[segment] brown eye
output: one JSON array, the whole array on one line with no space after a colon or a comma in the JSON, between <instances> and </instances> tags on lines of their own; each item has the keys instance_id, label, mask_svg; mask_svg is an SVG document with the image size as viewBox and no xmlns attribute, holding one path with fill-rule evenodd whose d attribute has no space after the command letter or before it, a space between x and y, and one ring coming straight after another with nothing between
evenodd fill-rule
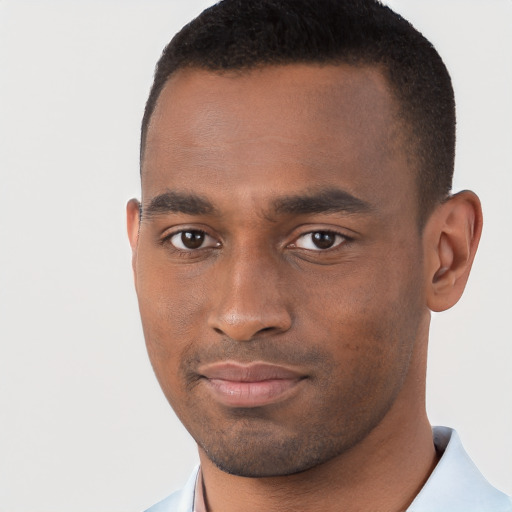
<instances>
[{"instance_id":1,"label":"brown eye","mask_svg":"<svg viewBox=\"0 0 512 512\"><path fill-rule=\"evenodd\" d=\"M340 245L346 238L341 235L331 231L317 231L313 232L307 233L298 238L294 246L300 248L312 250L326 250Z\"/></svg>"},{"instance_id":2,"label":"brown eye","mask_svg":"<svg viewBox=\"0 0 512 512\"><path fill-rule=\"evenodd\" d=\"M327 249L333 246L336 240L336 235L332 233L328 232L317 232L312 234L312 241L314 245L320 249Z\"/></svg>"},{"instance_id":3,"label":"brown eye","mask_svg":"<svg viewBox=\"0 0 512 512\"><path fill-rule=\"evenodd\" d=\"M186 231L181 233L181 241L184 246L189 249L195 249L199 248L202 244L204 240L205 234L202 232L196 232L198 231L192 232L193 231L187 232Z\"/></svg>"},{"instance_id":4,"label":"brown eye","mask_svg":"<svg viewBox=\"0 0 512 512\"><path fill-rule=\"evenodd\" d=\"M219 245L217 241L203 231L197 230L184 230L174 234L170 239L171 244L178 249L188 251L211 247L215 247Z\"/></svg>"}]
</instances>

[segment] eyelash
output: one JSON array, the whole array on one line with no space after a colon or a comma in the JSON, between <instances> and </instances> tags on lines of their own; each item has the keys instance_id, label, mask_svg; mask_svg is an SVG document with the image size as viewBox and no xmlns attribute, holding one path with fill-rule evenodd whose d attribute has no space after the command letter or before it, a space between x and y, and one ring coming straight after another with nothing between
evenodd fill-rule
<instances>
[{"instance_id":1,"label":"eyelash","mask_svg":"<svg viewBox=\"0 0 512 512\"><path fill-rule=\"evenodd\" d=\"M207 247L201 247L203 246L193 248L177 247L173 242L173 238L181 234L181 238L186 233L197 235L210 238L215 241L215 238L209 235L206 231L199 229L181 229L173 232L164 237L161 241L161 245L170 245L173 250L184 255L188 255L189 253L193 253L200 250L208 249L212 249L220 246L222 244L218 241L215 245L211 245Z\"/></svg>"},{"instance_id":2,"label":"eyelash","mask_svg":"<svg viewBox=\"0 0 512 512\"><path fill-rule=\"evenodd\" d=\"M303 233L294 239L296 240L285 247L290 248L294 248L314 253L325 253L334 250L340 246L352 241L352 238L333 230L325 230L319 229ZM205 231L200 229L182 229L173 232L164 237L161 241L161 245L167 245L171 246L172 250L183 256L191 256L201 250L202 251L210 249L214 249L219 247L223 244L218 241L214 244L204 247L202 241L199 247L177 247L173 239L181 234L181 242L183 246L183 235L187 233L192 234L196 237L201 236L205 239L207 237L213 240L216 239ZM298 246L297 241L316 234L322 234L322 238L316 241L321 242L327 236L333 236L334 238L331 246L323 248L317 246L317 248L303 247ZM312 240L312 244L316 245Z\"/></svg>"}]
</instances>

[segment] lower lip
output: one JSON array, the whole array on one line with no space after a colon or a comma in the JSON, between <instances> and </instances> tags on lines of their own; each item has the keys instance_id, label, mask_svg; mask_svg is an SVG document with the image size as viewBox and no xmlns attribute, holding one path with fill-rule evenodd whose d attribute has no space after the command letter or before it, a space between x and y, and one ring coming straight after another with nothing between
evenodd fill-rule
<instances>
[{"instance_id":1,"label":"lower lip","mask_svg":"<svg viewBox=\"0 0 512 512\"><path fill-rule=\"evenodd\" d=\"M231 381L219 379L207 379L208 386L213 393L216 399L223 404L232 407L243 407L247 408L267 405L285 400L295 391L302 379L275 379L260 381L249 382L237 381Z\"/></svg>"}]
</instances>

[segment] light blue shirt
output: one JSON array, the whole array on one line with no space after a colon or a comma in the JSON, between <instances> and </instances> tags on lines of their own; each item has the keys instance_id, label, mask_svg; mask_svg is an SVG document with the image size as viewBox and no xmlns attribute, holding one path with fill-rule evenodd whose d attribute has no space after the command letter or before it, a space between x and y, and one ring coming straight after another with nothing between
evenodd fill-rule
<instances>
[{"instance_id":1,"label":"light blue shirt","mask_svg":"<svg viewBox=\"0 0 512 512\"><path fill-rule=\"evenodd\" d=\"M438 451L443 453L437 465L424 486L406 512L512 512L512 499L489 484L481 474L465 451L457 434L454 430L446 427L433 427L434 442ZM195 490L198 468L196 468L184 488L148 509L146 512L193 512Z\"/></svg>"}]
</instances>

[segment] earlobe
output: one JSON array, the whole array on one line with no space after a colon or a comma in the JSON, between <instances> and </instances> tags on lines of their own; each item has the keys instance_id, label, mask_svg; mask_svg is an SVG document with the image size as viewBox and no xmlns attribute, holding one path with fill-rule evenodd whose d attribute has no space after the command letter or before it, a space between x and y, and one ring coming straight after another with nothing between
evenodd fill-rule
<instances>
[{"instance_id":1,"label":"earlobe","mask_svg":"<svg viewBox=\"0 0 512 512\"><path fill-rule=\"evenodd\" d=\"M444 203L438 207L429 219L425 228L425 235L424 239L426 254L425 260L427 267L427 305L433 311L443 311L455 305L462 295L468 278L478 245L482 228L482 213L479 199L473 192L463 191L451 197Z\"/></svg>"},{"instance_id":2,"label":"earlobe","mask_svg":"<svg viewBox=\"0 0 512 512\"><path fill-rule=\"evenodd\" d=\"M139 230L140 220L140 205L139 201L135 199L132 199L128 201L126 209L127 217L127 228L130 245L132 249L132 264L134 272L135 272L136 257L137 253Z\"/></svg>"}]
</instances>

